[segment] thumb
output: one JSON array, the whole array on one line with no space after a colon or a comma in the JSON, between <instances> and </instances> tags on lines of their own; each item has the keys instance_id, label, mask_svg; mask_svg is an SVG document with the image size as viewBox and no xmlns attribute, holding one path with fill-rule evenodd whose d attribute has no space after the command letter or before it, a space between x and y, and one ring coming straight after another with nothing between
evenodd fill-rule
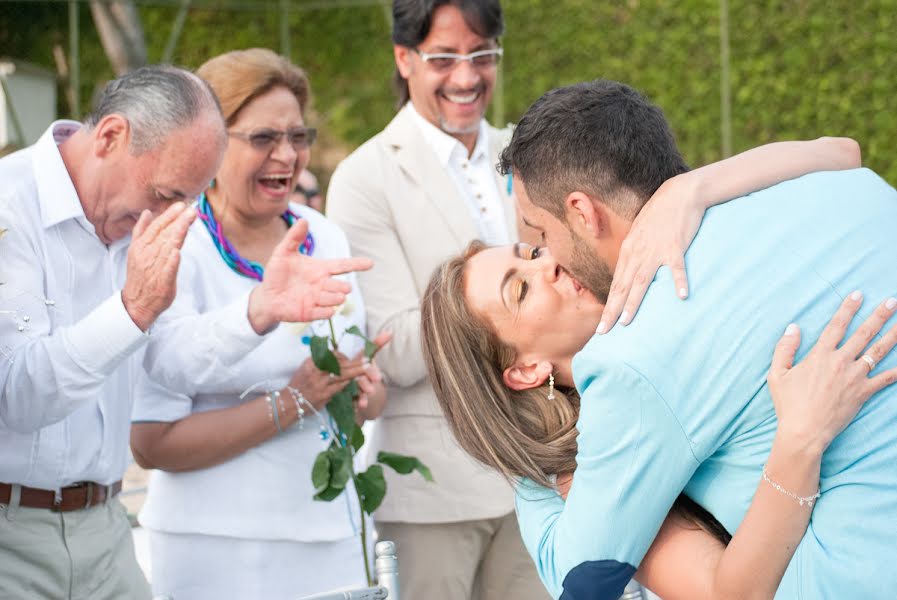
<instances>
[{"instance_id":1,"label":"thumb","mask_svg":"<svg viewBox=\"0 0 897 600\"><path fill-rule=\"evenodd\" d=\"M797 325L792 323L788 325L783 335L777 344L774 353L770 370L770 375L783 375L793 367L794 357L800 345L801 339L800 331Z\"/></svg>"},{"instance_id":2,"label":"thumb","mask_svg":"<svg viewBox=\"0 0 897 600\"><path fill-rule=\"evenodd\" d=\"M293 254L297 252L301 244L305 241L308 231L308 222L304 219L297 219L288 231L284 238L277 247L276 252L283 254Z\"/></svg>"},{"instance_id":3,"label":"thumb","mask_svg":"<svg viewBox=\"0 0 897 600\"><path fill-rule=\"evenodd\" d=\"M132 230L132 242L143 235L149 226L152 220L152 213L148 210L144 210L141 214Z\"/></svg>"}]
</instances>

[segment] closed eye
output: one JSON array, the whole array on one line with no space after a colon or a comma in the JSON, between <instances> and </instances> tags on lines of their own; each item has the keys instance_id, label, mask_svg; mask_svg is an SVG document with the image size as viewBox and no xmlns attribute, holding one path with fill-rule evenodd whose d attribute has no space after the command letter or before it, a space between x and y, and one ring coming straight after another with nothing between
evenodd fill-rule
<instances>
[{"instance_id":1,"label":"closed eye","mask_svg":"<svg viewBox=\"0 0 897 600\"><path fill-rule=\"evenodd\" d=\"M528 283L524 280L520 280L519 287L518 285L517 303L518 305L522 303L528 291L529 287Z\"/></svg>"}]
</instances>

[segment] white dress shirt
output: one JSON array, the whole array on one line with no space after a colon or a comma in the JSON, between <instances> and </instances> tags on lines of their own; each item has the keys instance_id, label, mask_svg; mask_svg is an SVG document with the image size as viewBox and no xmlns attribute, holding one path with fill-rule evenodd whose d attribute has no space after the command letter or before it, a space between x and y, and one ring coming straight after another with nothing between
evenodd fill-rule
<instances>
[{"instance_id":1,"label":"white dress shirt","mask_svg":"<svg viewBox=\"0 0 897 600\"><path fill-rule=\"evenodd\" d=\"M195 413L236 406L269 390L282 389L310 353L306 338L313 333L324 336L330 332L326 320L307 324L282 324L264 337L256 334L247 320L248 294L259 282L236 273L225 264L202 221L195 221L183 247L176 300L156 323L146 352L132 419L136 422L174 422ZM224 463L204 469L176 473L152 471L147 498L139 518L142 525L155 531L225 536L255 540L330 541L353 537L359 524L357 499L351 487L331 503L313 501L312 466L316 455L332 441L320 439L320 421L308 414L301 429L296 426ZM307 220L315 242L314 257L323 258L349 257L349 245L341 229L313 209L293 204L292 210ZM349 276L354 291L332 321L337 335L353 324L365 331L364 308L354 275ZM352 358L364 346L359 338L347 334L340 340L340 351ZM242 400L239 396L254 387Z\"/></svg>"},{"instance_id":2,"label":"white dress shirt","mask_svg":"<svg viewBox=\"0 0 897 600\"><path fill-rule=\"evenodd\" d=\"M106 247L88 221L57 147L82 126L75 121L55 121L35 145L0 159L0 229L8 230L0 243L0 481L53 490L84 480L108 484L120 479L126 467L131 403L131 371L146 339L124 309L120 292L126 273L128 237Z\"/></svg>"},{"instance_id":3,"label":"white dress shirt","mask_svg":"<svg viewBox=\"0 0 897 600\"><path fill-rule=\"evenodd\" d=\"M478 231L480 239L491 246L507 245L511 243L501 198L496 186L495 165L491 164L489 154L489 133L486 121L481 119L475 147L469 157L466 147L457 139L441 130L422 117L410 102L408 103L424 138L436 154L439 160L454 181L461 196L465 202Z\"/></svg>"}]
</instances>

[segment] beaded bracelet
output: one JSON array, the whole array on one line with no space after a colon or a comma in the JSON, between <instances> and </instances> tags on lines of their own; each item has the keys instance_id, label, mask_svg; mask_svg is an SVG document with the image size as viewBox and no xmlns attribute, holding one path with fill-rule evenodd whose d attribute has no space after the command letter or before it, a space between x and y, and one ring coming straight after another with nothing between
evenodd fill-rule
<instances>
[{"instance_id":1,"label":"beaded bracelet","mask_svg":"<svg viewBox=\"0 0 897 600\"><path fill-rule=\"evenodd\" d=\"M297 421L299 429L302 430L304 423L305 410L302 406L302 402L307 402L301 392L297 389L291 386L287 386L287 389L293 398L296 406L298 421Z\"/></svg>"},{"instance_id":2,"label":"beaded bracelet","mask_svg":"<svg viewBox=\"0 0 897 600\"><path fill-rule=\"evenodd\" d=\"M763 480L766 482L779 492L795 500L797 500L800 506L806 504L811 508L821 496L821 488L818 488L816 493L811 496L802 497L787 490L769 477L766 466L765 464L762 471Z\"/></svg>"}]
</instances>

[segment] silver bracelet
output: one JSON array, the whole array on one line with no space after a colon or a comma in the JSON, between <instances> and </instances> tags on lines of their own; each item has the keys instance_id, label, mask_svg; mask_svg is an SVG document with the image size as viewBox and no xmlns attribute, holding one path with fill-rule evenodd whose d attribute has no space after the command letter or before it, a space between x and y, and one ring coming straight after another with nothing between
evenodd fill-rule
<instances>
[{"instance_id":1,"label":"silver bracelet","mask_svg":"<svg viewBox=\"0 0 897 600\"><path fill-rule=\"evenodd\" d=\"M766 466L765 464L763 467L762 474L763 480L779 492L795 500L797 500L800 506L806 504L811 508L821 496L821 488L818 488L816 493L810 496L802 497L787 490L769 477Z\"/></svg>"},{"instance_id":2,"label":"silver bracelet","mask_svg":"<svg viewBox=\"0 0 897 600\"><path fill-rule=\"evenodd\" d=\"M302 406L302 403L307 402L301 392L297 389L291 386L287 386L287 389L293 398L296 406L298 419L297 421L299 429L302 430L304 423L305 410Z\"/></svg>"},{"instance_id":3,"label":"silver bracelet","mask_svg":"<svg viewBox=\"0 0 897 600\"><path fill-rule=\"evenodd\" d=\"M280 395L279 391L274 391L267 394L267 396L269 403L273 409L273 419L278 433L281 433L283 430L280 424L280 417L278 409L278 406Z\"/></svg>"}]
</instances>

